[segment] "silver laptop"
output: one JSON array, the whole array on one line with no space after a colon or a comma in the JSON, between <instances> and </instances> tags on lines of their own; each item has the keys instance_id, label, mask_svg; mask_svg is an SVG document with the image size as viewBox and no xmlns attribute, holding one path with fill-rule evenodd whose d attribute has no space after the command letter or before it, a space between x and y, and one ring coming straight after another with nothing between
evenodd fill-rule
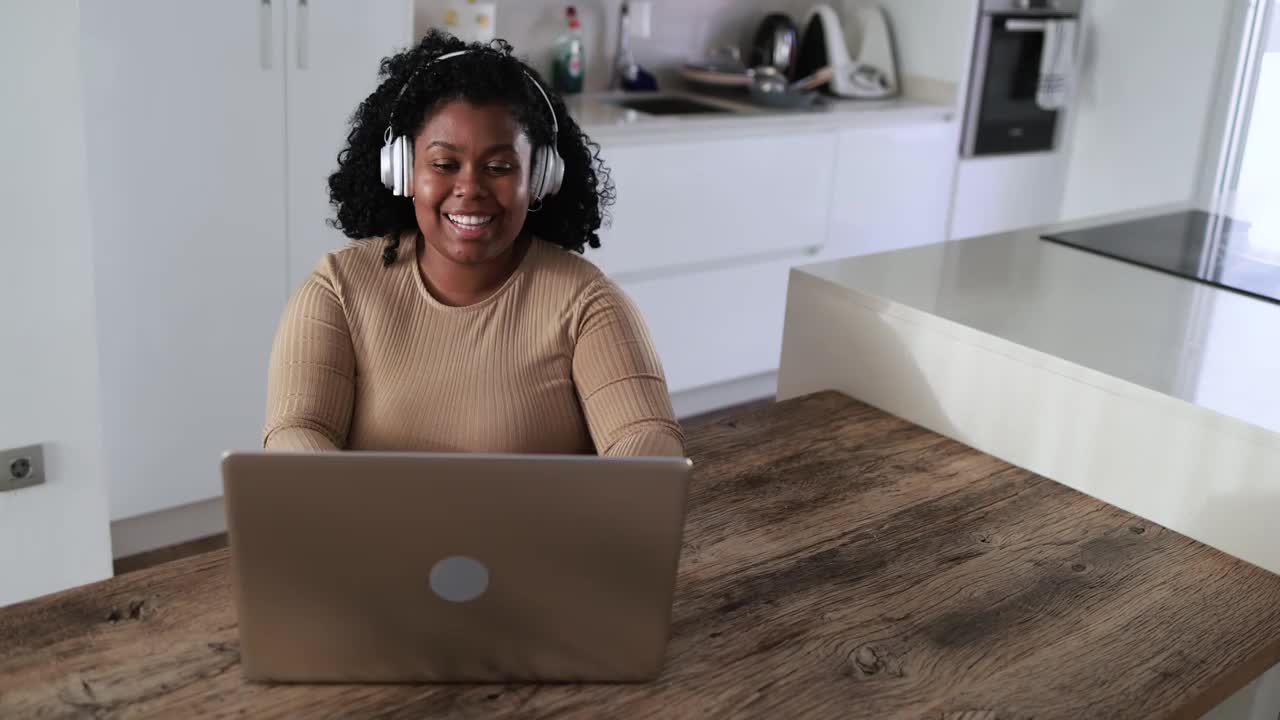
<instances>
[{"instance_id":1,"label":"silver laptop","mask_svg":"<svg viewBox=\"0 0 1280 720\"><path fill-rule=\"evenodd\" d=\"M282 682L638 682L656 678L664 666L676 574L681 549L691 462L685 458L605 458L586 456L343 452L297 453L252 451L226 453L222 469L243 670L249 679Z\"/></svg>"}]
</instances>

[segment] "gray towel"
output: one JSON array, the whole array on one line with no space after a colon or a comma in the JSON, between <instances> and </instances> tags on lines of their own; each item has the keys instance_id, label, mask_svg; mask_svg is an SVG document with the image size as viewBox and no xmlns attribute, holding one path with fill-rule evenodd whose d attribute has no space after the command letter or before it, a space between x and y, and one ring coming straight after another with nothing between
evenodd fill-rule
<instances>
[{"instance_id":1,"label":"gray towel","mask_svg":"<svg viewBox=\"0 0 1280 720\"><path fill-rule=\"evenodd\" d=\"M1065 106L1069 91L1074 79L1077 21L1069 19L1054 19L1045 21L1044 41L1041 60L1036 102L1039 107L1046 110L1058 110Z\"/></svg>"}]
</instances>

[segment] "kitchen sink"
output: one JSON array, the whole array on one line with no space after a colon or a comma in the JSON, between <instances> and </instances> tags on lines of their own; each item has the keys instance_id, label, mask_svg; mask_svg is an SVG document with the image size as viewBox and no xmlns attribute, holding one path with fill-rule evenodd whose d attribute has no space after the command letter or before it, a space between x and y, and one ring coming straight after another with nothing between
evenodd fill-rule
<instances>
[{"instance_id":1,"label":"kitchen sink","mask_svg":"<svg viewBox=\"0 0 1280 720\"><path fill-rule=\"evenodd\" d=\"M730 113L734 111L719 106L693 99L678 97L655 97L653 98L630 98L617 101L618 106L642 113L654 115L678 115L716 113Z\"/></svg>"}]
</instances>

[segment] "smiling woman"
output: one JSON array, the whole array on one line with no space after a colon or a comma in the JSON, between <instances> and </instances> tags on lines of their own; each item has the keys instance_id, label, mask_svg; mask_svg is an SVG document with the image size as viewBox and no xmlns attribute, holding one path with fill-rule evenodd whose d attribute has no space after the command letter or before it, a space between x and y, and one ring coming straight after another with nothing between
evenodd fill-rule
<instances>
[{"instance_id":1,"label":"smiling woman","mask_svg":"<svg viewBox=\"0 0 1280 720\"><path fill-rule=\"evenodd\" d=\"M544 90L534 71L515 58L506 42L472 46L435 31L410 50L382 61L382 83L359 107L330 185L337 226L355 241L326 255L290 300L279 325L270 363L265 448L302 450L342 449L633 455L683 455L685 438L674 418L663 372L642 318L622 290L579 253L599 244L597 232L614 191L594 146L568 114L560 98Z\"/></svg>"},{"instance_id":2,"label":"smiling woman","mask_svg":"<svg viewBox=\"0 0 1280 720\"><path fill-rule=\"evenodd\" d=\"M529 212L529 168L532 151L530 142L507 108L498 104L478 106L464 100L453 100L437 109L415 139L413 187L416 222L426 240L422 251L429 259L424 268L428 283L437 295L456 296L459 305L478 299L466 296L470 288L448 288L439 286L451 273L438 273L441 277L432 279L430 267L448 268L455 264L489 267L491 273L504 276L510 273L509 263L495 262L505 253L515 258L523 254L521 244L512 245L513 237L518 240Z\"/></svg>"}]
</instances>

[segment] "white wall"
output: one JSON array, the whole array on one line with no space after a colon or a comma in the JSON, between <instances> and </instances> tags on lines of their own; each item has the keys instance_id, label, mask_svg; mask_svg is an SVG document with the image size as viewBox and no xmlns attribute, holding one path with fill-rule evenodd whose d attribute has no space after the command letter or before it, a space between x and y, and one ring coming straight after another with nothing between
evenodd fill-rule
<instances>
[{"instance_id":1,"label":"white wall","mask_svg":"<svg viewBox=\"0 0 1280 720\"><path fill-rule=\"evenodd\" d=\"M743 47L743 56L757 26L767 13L777 11L788 13L798 25L813 3L809 0L652 0L652 32L650 38L632 38L631 48L638 63L659 75L660 88L671 76L663 70L689 60L701 59L709 49L727 44ZM574 4L582 20L586 55L586 90L595 92L606 88L615 45L620 0L496 0L495 35L512 43L517 54L529 60L541 72L549 74L552 43L565 29L564 11L567 5ZM451 0L415 0L415 29L417 38L440 21Z\"/></svg>"},{"instance_id":2,"label":"white wall","mask_svg":"<svg viewBox=\"0 0 1280 720\"><path fill-rule=\"evenodd\" d=\"M976 31L979 0L879 0L889 19L896 46L900 74L907 94L947 102L962 103L972 52L972 42Z\"/></svg>"},{"instance_id":3,"label":"white wall","mask_svg":"<svg viewBox=\"0 0 1280 720\"><path fill-rule=\"evenodd\" d=\"M1239 44L1227 31L1235 3L1216 0L1085 0L1082 69L1071 127L1068 171L1062 213L1065 220L1139 207L1191 200L1200 177L1204 150L1211 128L1220 125L1216 118L1225 111L1218 90L1220 64Z\"/></svg>"},{"instance_id":4,"label":"white wall","mask_svg":"<svg viewBox=\"0 0 1280 720\"><path fill-rule=\"evenodd\" d=\"M0 119L0 199L7 229L0 245L0 332L0 448L45 442L48 479L45 485L0 494L0 605L107 577L111 574L106 492L101 479L91 245L79 60L79 5L73 0L41 0L37 2L6 2L0 9L0 97L6 105Z\"/></svg>"}]
</instances>

